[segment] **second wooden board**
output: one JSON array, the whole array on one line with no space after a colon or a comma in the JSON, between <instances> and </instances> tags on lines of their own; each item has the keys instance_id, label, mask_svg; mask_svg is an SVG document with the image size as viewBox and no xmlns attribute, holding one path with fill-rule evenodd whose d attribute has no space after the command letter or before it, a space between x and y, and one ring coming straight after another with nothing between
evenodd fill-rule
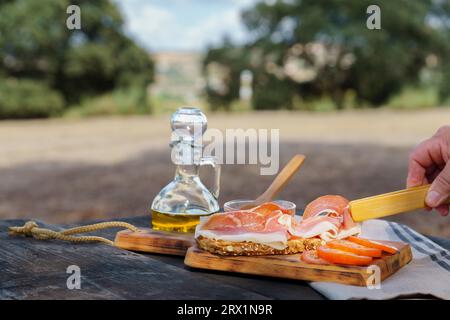
<instances>
[{"instance_id":1,"label":"second wooden board","mask_svg":"<svg viewBox=\"0 0 450 320\"><path fill-rule=\"evenodd\" d=\"M217 255L201 250L196 245L188 249L185 259L185 265L195 268L223 271L266 276L299 280L333 282L351 285L366 286L370 278L374 273L374 268L368 269L368 267L354 266L326 265L318 265L308 264L300 260L300 254L286 255L250 256L223 256ZM374 260L373 265L378 267L380 271L381 281L390 276L411 261L412 257L412 253L409 244L395 242L379 241L397 247L399 250L395 255L385 254L380 258Z\"/></svg>"},{"instance_id":2,"label":"second wooden board","mask_svg":"<svg viewBox=\"0 0 450 320\"><path fill-rule=\"evenodd\" d=\"M163 254L184 256L189 247L195 244L194 235L191 233L183 233L160 231L147 228L140 228L138 233L127 230L121 231L117 233L114 244L117 247L128 250L151 253L158 253Z\"/></svg>"}]
</instances>

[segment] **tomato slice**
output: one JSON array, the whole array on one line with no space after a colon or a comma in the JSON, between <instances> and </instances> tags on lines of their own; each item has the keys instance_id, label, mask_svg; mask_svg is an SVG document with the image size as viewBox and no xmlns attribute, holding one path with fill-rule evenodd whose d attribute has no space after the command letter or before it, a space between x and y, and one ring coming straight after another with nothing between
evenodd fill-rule
<instances>
[{"instance_id":1,"label":"tomato slice","mask_svg":"<svg viewBox=\"0 0 450 320\"><path fill-rule=\"evenodd\" d=\"M329 265L330 263L323 259L319 257L318 258L317 251L315 250L310 250L308 251L304 251L301 256L301 260L305 262L310 264L323 265Z\"/></svg>"},{"instance_id":2,"label":"tomato slice","mask_svg":"<svg viewBox=\"0 0 450 320\"><path fill-rule=\"evenodd\" d=\"M346 239L348 240L366 247L379 249L386 252L391 254L395 254L398 250L398 249L392 246L378 242L376 241L363 238L355 237L356 236L351 236Z\"/></svg>"},{"instance_id":3,"label":"tomato slice","mask_svg":"<svg viewBox=\"0 0 450 320\"><path fill-rule=\"evenodd\" d=\"M336 249L352 253L363 256L374 257L381 257L382 252L380 249L367 247L347 240L334 240L327 243L326 246Z\"/></svg>"},{"instance_id":4,"label":"tomato slice","mask_svg":"<svg viewBox=\"0 0 450 320\"><path fill-rule=\"evenodd\" d=\"M326 246L321 246L317 248L317 253L319 257L329 262L338 264L349 265L368 265L373 261L372 257L363 256L352 253L330 248Z\"/></svg>"}]
</instances>

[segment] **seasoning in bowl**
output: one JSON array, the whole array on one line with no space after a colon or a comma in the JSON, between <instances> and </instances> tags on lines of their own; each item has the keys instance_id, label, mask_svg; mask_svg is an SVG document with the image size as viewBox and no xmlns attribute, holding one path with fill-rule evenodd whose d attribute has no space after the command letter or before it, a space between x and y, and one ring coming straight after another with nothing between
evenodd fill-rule
<instances>
[{"instance_id":1,"label":"seasoning in bowl","mask_svg":"<svg viewBox=\"0 0 450 320\"><path fill-rule=\"evenodd\" d=\"M240 209L252 202L254 201L252 200L236 199L238 200L233 200L229 201L224 204L224 211L226 212L242 210ZM294 216L296 212L296 207L295 203L289 201L283 200L274 200L273 202L287 210L290 215Z\"/></svg>"}]
</instances>

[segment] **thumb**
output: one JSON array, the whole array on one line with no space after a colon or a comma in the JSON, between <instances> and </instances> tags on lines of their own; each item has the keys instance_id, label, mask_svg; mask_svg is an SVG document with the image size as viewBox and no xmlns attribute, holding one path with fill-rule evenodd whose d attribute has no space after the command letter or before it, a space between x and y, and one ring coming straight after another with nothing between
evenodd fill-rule
<instances>
[{"instance_id":1,"label":"thumb","mask_svg":"<svg viewBox=\"0 0 450 320\"><path fill-rule=\"evenodd\" d=\"M443 204L445 200L449 197L450 193L450 162L449 160L444 168L435 179L431 185L425 201L427 205L433 208Z\"/></svg>"}]
</instances>

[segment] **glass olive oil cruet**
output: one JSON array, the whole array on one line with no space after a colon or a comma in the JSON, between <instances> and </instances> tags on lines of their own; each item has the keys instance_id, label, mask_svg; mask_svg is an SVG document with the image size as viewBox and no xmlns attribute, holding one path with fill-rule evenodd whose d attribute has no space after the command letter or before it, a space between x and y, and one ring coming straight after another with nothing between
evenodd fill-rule
<instances>
[{"instance_id":1,"label":"glass olive oil cruet","mask_svg":"<svg viewBox=\"0 0 450 320\"><path fill-rule=\"evenodd\" d=\"M183 107L178 109L171 117L172 138L171 136L172 161L177 165L174 180L164 187L154 199L151 206L152 214L152 229L181 232L193 232L199 221L200 216L211 214L219 210L218 200L220 181L220 166L213 157L202 157L203 146L200 140L207 127L207 118L198 108ZM199 168L204 165L211 165L214 169L214 185L211 191L206 188L199 178Z\"/></svg>"}]
</instances>

